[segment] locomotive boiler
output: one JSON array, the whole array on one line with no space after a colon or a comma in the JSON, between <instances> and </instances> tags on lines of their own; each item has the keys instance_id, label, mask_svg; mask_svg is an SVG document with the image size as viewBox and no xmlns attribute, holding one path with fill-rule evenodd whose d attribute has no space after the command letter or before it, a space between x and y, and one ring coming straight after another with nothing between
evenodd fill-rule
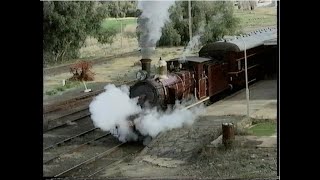
<instances>
[{"instance_id":1,"label":"locomotive boiler","mask_svg":"<svg viewBox=\"0 0 320 180\"><path fill-rule=\"evenodd\" d=\"M166 108L168 104L174 104L176 100L181 100L189 97L193 95L195 86L195 79L194 72L186 69L185 70L181 69L177 72L171 72L167 73L167 62L163 60L160 60L157 67L158 73L152 77L146 79L138 82L132 86L131 85L130 92L130 97L133 98L139 96L139 103L142 107L151 106L151 107L158 106L164 109Z\"/></svg>"}]
</instances>

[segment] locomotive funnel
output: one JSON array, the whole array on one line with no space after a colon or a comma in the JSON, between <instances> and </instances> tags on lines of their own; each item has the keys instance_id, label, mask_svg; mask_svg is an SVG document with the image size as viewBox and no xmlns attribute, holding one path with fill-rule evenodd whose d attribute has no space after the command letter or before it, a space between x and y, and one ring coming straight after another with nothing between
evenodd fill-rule
<instances>
[{"instance_id":1,"label":"locomotive funnel","mask_svg":"<svg viewBox=\"0 0 320 180\"><path fill-rule=\"evenodd\" d=\"M141 60L142 70L143 70L147 72L147 77L150 77L151 61L151 59L141 59L140 62Z\"/></svg>"},{"instance_id":2,"label":"locomotive funnel","mask_svg":"<svg viewBox=\"0 0 320 180\"><path fill-rule=\"evenodd\" d=\"M141 61L142 69L143 70L147 72L147 77L150 77L151 67L151 60L150 58L153 53L154 53L155 49L155 47L141 47L141 51L142 59L139 61Z\"/></svg>"}]
</instances>

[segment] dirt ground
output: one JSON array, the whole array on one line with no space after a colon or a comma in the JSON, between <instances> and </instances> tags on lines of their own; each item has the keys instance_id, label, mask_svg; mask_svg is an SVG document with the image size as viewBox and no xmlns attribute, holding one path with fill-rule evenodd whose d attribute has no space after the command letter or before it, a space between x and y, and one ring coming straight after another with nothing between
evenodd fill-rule
<instances>
[{"instance_id":1,"label":"dirt ground","mask_svg":"<svg viewBox=\"0 0 320 180\"><path fill-rule=\"evenodd\" d=\"M208 146L201 149L189 162L189 166L187 166L181 171L181 175L186 176L204 177L227 178L276 178L277 174L277 150L276 146L266 147L259 147L258 145L262 143L262 141L248 139L244 136L240 136L235 143L235 147L227 151L224 146L212 147Z\"/></svg>"},{"instance_id":2,"label":"dirt ground","mask_svg":"<svg viewBox=\"0 0 320 180\"><path fill-rule=\"evenodd\" d=\"M163 179L170 178L176 178L181 179L192 178L203 179L207 178L211 179L242 178L260 178L277 179L277 148L275 136L267 137L257 137L238 134L231 148L225 148L221 142L221 137L213 126L207 125L207 128L201 127L201 131L195 127L191 128L182 128L174 131L170 131L157 138L155 142L150 143L144 151L131 162L122 163L109 168L97 177L117 177L140 178L159 178ZM234 118L235 122L238 117L225 118L230 121ZM221 120L221 117L216 118Z\"/></svg>"}]
</instances>

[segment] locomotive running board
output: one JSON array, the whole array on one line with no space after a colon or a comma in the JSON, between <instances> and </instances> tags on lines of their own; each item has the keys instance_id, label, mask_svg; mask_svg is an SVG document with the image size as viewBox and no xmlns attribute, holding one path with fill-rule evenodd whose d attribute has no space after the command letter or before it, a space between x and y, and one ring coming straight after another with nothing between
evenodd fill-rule
<instances>
[{"instance_id":1,"label":"locomotive running board","mask_svg":"<svg viewBox=\"0 0 320 180\"><path fill-rule=\"evenodd\" d=\"M211 98L209 97L206 98L199 101L184 108L182 109L184 110L188 109L203 102Z\"/></svg>"}]
</instances>

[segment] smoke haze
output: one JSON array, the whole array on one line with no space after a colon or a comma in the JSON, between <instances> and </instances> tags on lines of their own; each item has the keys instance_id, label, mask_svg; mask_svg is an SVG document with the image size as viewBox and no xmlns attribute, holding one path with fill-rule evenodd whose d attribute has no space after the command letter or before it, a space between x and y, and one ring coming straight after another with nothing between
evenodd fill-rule
<instances>
[{"instance_id":1,"label":"smoke haze","mask_svg":"<svg viewBox=\"0 0 320 180\"><path fill-rule=\"evenodd\" d=\"M196 35L192 37L191 41L189 41L187 46L184 50L180 58L179 57L179 62L182 63L184 63L186 60L186 56L190 55L193 50L198 48L199 46L200 48L201 43L200 39L204 32L205 23L203 22L201 22L200 28L197 30Z\"/></svg>"}]
</instances>

